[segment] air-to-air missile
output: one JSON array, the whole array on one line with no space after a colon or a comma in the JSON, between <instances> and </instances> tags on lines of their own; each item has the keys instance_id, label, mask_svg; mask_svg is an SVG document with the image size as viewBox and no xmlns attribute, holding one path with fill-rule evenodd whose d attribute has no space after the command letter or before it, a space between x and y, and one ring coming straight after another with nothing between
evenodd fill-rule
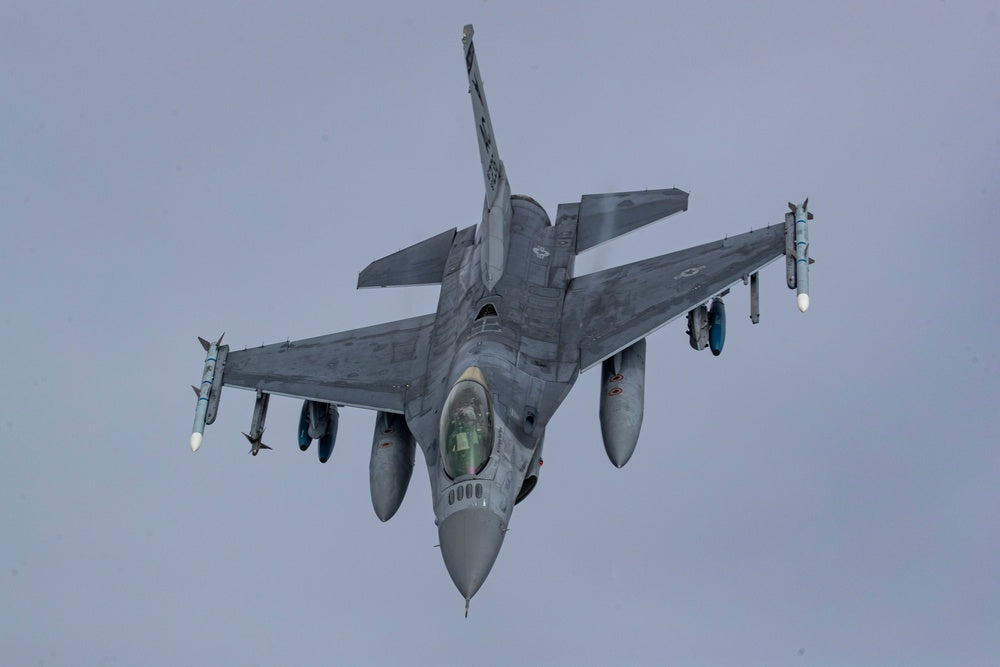
<instances>
[{"instance_id":1,"label":"air-to-air missile","mask_svg":"<svg viewBox=\"0 0 1000 667\"><path fill-rule=\"evenodd\" d=\"M219 346L224 334L217 341L211 342L199 337L199 340L206 352L206 359L201 386L196 391L198 398L195 417L190 440L191 451L197 451L201 445L207 417L209 402L214 380Z\"/></svg>"},{"instance_id":2,"label":"air-to-air missile","mask_svg":"<svg viewBox=\"0 0 1000 667\"><path fill-rule=\"evenodd\" d=\"M251 445L251 449L250 453L255 456L263 449L272 449L261 441L265 427L265 423L269 402L270 394L258 389L249 433L243 433Z\"/></svg>"},{"instance_id":3,"label":"air-to-air missile","mask_svg":"<svg viewBox=\"0 0 1000 667\"><path fill-rule=\"evenodd\" d=\"M787 281L790 288L797 289L797 305L801 312L805 312L809 306L809 288L808 279L809 265L813 261L809 258L808 239L808 221L813 219L813 214L807 211L808 198L800 205L796 205L790 202L788 204L791 213L786 214L786 253Z\"/></svg>"}]
</instances>

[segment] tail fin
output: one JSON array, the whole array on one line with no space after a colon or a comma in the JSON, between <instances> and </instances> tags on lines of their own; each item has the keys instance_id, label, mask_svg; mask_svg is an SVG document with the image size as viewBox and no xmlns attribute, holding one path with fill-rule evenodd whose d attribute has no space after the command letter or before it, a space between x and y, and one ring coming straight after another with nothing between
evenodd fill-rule
<instances>
[{"instance_id":1,"label":"tail fin","mask_svg":"<svg viewBox=\"0 0 1000 667\"><path fill-rule=\"evenodd\" d=\"M511 216L510 189L503 164L499 157L473 43L474 27L470 24L463 29L463 43L473 109L486 191L482 221L478 235L483 243L482 256L482 276L487 289L491 290L502 275L505 265Z\"/></svg>"}]
</instances>

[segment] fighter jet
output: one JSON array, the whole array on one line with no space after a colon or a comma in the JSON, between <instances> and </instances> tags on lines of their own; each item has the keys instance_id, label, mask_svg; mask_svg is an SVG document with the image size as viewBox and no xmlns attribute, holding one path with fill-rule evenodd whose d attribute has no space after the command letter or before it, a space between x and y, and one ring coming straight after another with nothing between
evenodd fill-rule
<instances>
[{"instance_id":1,"label":"fighter jet","mask_svg":"<svg viewBox=\"0 0 1000 667\"><path fill-rule=\"evenodd\" d=\"M270 394L303 399L297 442L303 451L316 439L321 462L331 457L341 406L377 410L369 468L372 505L379 519L386 522L400 507L411 476L416 445L420 446L428 471L441 553L451 578L468 605L493 567L516 505L530 495L538 480L547 425L582 371L600 366L600 426L606 452L615 466L624 466L637 446L643 414L646 336L686 313L690 346L720 354L726 337L723 298L737 282L749 283L751 320L758 321L758 270L785 255L788 287L799 290L799 307L808 306L808 205L792 206L786 222L645 260L575 277L575 255L620 235L687 209L688 193L674 189L584 195L579 202L558 205L554 222L532 197L511 194L507 173L498 151L469 25L462 40L485 188L481 222L461 229L453 228L371 263L359 274L358 288L440 284L439 302L434 313L343 332L240 350L202 340L207 354L191 441L192 450L200 446L205 425L214 422L223 385L256 391L257 400L247 440L258 454Z\"/></svg>"}]
</instances>

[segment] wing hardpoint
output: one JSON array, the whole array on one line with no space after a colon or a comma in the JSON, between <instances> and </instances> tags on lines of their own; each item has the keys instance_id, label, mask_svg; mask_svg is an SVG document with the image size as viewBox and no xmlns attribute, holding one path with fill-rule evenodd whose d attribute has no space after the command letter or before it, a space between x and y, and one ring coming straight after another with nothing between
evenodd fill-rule
<instances>
[{"instance_id":1,"label":"wing hardpoint","mask_svg":"<svg viewBox=\"0 0 1000 667\"><path fill-rule=\"evenodd\" d=\"M404 411L406 394L412 384L420 379L425 371L429 339L435 315L422 316L313 338L267 345L257 348L228 352L222 379L224 385L331 403L399 413Z\"/></svg>"},{"instance_id":2,"label":"wing hardpoint","mask_svg":"<svg viewBox=\"0 0 1000 667\"><path fill-rule=\"evenodd\" d=\"M784 225L774 225L769 227L653 258L574 278L568 288L563 313L562 336L565 345L579 345L581 370L585 370L633 343L785 254Z\"/></svg>"}]
</instances>

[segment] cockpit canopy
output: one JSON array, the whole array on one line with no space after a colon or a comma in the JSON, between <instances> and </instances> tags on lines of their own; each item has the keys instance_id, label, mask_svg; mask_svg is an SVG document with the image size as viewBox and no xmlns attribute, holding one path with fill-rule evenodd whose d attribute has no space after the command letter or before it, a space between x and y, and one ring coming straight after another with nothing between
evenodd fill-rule
<instances>
[{"instance_id":1,"label":"cockpit canopy","mask_svg":"<svg viewBox=\"0 0 1000 667\"><path fill-rule=\"evenodd\" d=\"M493 423L489 397L485 385L485 380L478 368L472 367L465 372L451 390L442 410L440 429L440 443L445 472L453 479L466 475L477 474L484 468L492 452L493 432Z\"/></svg>"}]
</instances>

